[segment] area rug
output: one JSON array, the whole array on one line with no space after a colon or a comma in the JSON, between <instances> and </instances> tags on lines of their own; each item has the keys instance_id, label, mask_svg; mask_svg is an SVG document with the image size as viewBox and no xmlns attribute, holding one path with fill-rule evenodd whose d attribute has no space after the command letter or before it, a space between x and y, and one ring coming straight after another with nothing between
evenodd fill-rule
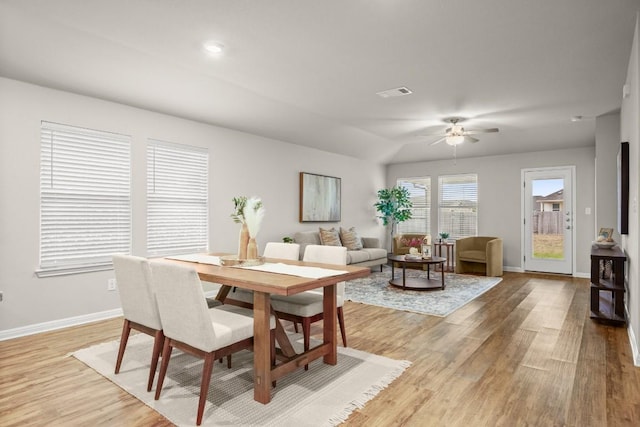
<instances>
[{"instance_id":1,"label":"area rug","mask_svg":"<svg viewBox=\"0 0 640 427\"><path fill-rule=\"evenodd\" d=\"M276 388L272 390L272 401L264 405L253 400L253 353L246 351L235 353L232 358L233 366L230 371L225 364L216 363L205 408L202 426L334 426L346 420L351 412L363 406L401 374L411 363L407 361L398 361L349 348L338 347L338 365L327 365L318 360L311 363L307 372L301 369L278 380ZM195 425L202 366L201 360L174 349L160 399L153 400L154 392L147 392L146 387L151 351L153 342L152 338L142 334L130 336L119 375L113 373L119 342L115 341L101 344L77 351L72 355L179 426ZM293 345L301 348L301 335L296 335L292 341Z\"/></svg>"},{"instance_id":2,"label":"area rug","mask_svg":"<svg viewBox=\"0 0 640 427\"><path fill-rule=\"evenodd\" d=\"M445 290L417 291L405 290L389 285L389 281L391 277L391 267L385 266L383 271L373 273L367 277L348 281L345 290L345 296L347 300L373 305L443 317L448 315L498 284L503 279L494 277L487 277L449 273L445 273ZM407 277L427 277L427 271L406 270ZM440 279L441 272L431 272L431 278ZM401 277L402 269L396 267L395 272L396 278Z\"/></svg>"}]
</instances>

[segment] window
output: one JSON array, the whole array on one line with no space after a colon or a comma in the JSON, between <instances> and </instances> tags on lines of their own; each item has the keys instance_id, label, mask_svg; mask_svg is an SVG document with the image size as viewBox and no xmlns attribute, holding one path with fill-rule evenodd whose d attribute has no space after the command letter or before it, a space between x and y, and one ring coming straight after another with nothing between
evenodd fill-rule
<instances>
[{"instance_id":1,"label":"window","mask_svg":"<svg viewBox=\"0 0 640 427\"><path fill-rule=\"evenodd\" d=\"M477 235L477 174L441 176L439 176L439 225L438 232L448 232L453 239Z\"/></svg>"},{"instance_id":2,"label":"window","mask_svg":"<svg viewBox=\"0 0 640 427\"><path fill-rule=\"evenodd\" d=\"M552 206L552 211L556 212L559 211L560 211L560 204L558 203L553 203Z\"/></svg>"},{"instance_id":3,"label":"window","mask_svg":"<svg viewBox=\"0 0 640 427\"><path fill-rule=\"evenodd\" d=\"M111 268L111 254L116 253L130 253L131 239L130 156L130 136L57 124L43 121L41 125L40 221L40 267L37 273L39 277Z\"/></svg>"},{"instance_id":4,"label":"window","mask_svg":"<svg viewBox=\"0 0 640 427\"><path fill-rule=\"evenodd\" d=\"M149 140L147 146L147 253L152 256L202 252L208 250L208 149L153 140Z\"/></svg>"},{"instance_id":5,"label":"window","mask_svg":"<svg viewBox=\"0 0 640 427\"><path fill-rule=\"evenodd\" d=\"M397 180L397 185L405 188L409 191L410 199L413 204L411 211L413 218L398 224L397 233L419 233L430 234L430 219L431 191L430 187L431 181L431 177L422 177L420 178L401 178Z\"/></svg>"}]
</instances>

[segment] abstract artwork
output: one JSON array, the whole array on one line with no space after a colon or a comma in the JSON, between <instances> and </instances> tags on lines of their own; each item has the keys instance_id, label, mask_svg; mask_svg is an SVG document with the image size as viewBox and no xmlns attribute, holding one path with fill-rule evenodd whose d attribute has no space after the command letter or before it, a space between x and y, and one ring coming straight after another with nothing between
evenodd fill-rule
<instances>
[{"instance_id":1,"label":"abstract artwork","mask_svg":"<svg viewBox=\"0 0 640 427\"><path fill-rule=\"evenodd\" d=\"M300 207L299 216L300 222L339 222L341 219L341 179L334 177L300 172Z\"/></svg>"}]
</instances>

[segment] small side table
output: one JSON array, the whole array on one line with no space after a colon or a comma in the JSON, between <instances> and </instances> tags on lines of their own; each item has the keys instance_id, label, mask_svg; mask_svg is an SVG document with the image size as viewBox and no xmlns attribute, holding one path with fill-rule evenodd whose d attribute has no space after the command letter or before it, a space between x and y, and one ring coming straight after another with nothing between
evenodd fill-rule
<instances>
[{"instance_id":1,"label":"small side table","mask_svg":"<svg viewBox=\"0 0 640 427\"><path fill-rule=\"evenodd\" d=\"M453 263L453 253L454 243L450 242L433 242L435 255L439 257L443 257L443 252L442 248L445 248L444 252L445 252L446 265L443 264L442 268L447 272L454 272Z\"/></svg>"}]
</instances>

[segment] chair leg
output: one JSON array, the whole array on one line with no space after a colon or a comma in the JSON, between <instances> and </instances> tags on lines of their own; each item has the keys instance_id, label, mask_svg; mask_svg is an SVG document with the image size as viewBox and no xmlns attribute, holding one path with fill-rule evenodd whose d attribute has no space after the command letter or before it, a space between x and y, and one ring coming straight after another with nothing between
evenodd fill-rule
<instances>
[{"instance_id":1,"label":"chair leg","mask_svg":"<svg viewBox=\"0 0 640 427\"><path fill-rule=\"evenodd\" d=\"M159 374L158 382L154 398L156 400L158 400L160 396L164 380L170 359L172 351L172 347L170 343L170 339L165 339L163 347L162 359L161 368Z\"/></svg>"},{"instance_id":2,"label":"chair leg","mask_svg":"<svg viewBox=\"0 0 640 427\"><path fill-rule=\"evenodd\" d=\"M270 351L271 367L273 368L276 364L276 357L275 344L276 342L275 329L270 330ZM276 386L276 380L272 380L272 387L275 388Z\"/></svg>"},{"instance_id":3,"label":"chair leg","mask_svg":"<svg viewBox=\"0 0 640 427\"><path fill-rule=\"evenodd\" d=\"M304 349L305 352L309 350L310 344L310 329L311 323L309 318L302 318L303 337ZM304 369L308 371L308 364L306 364Z\"/></svg>"},{"instance_id":4,"label":"chair leg","mask_svg":"<svg viewBox=\"0 0 640 427\"><path fill-rule=\"evenodd\" d=\"M337 307L337 312L338 320L341 332L342 340L344 348L345 347L347 347L346 333L344 319L344 314L343 307Z\"/></svg>"},{"instance_id":5,"label":"chair leg","mask_svg":"<svg viewBox=\"0 0 640 427\"><path fill-rule=\"evenodd\" d=\"M164 343L165 338L162 330L160 330L155 332L154 339L154 344L151 363L149 376L147 390L148 392L151 391L156 370L159 357L162 351Z\"/></svg>"},{"instance_id":6,"label":"chair leg","mask_svg":"<svg viewBox=\"0 0 640 427\"><path fill-rule=\"evenodd\" d=\"M298 326L297 322L293 322L294 330L297 334L299 332L298 330Z\"/></svg>"},{"instance_id":7,"label":"chair leg","mask_svg":"<svg viewBox=\"0 0 640 427\"><path fill-rule=\"evenodd\" d=\"M227 368L230 369L232 368L232 355L230 354L228 355L227 356Z\"/></svg>"},{"instance_id":8,"label":"chair leg","mask_svg":"<svg viewBox=\"0 0 640 427\"><path fill-rule=\"evenodd\" d=\"M215 360L214 353L208 353L205 357L204 361L200 393L198 409L197 414L197 420L196 424L201 425L204 409L205 404L207 397L212 373Z\"/></svg>"},{"instance_id":9,"label":"chair leg","mask_svg":"<svg viewBox=\"0 0 640 427\"><path fill-rule=\"evenodd\" d=\"M121 337L120 343L115 369L115 374L119 373L124 353L127 343L131 328L129 319L124 319L123 327Z\"/></svg>"}]
</instances>

